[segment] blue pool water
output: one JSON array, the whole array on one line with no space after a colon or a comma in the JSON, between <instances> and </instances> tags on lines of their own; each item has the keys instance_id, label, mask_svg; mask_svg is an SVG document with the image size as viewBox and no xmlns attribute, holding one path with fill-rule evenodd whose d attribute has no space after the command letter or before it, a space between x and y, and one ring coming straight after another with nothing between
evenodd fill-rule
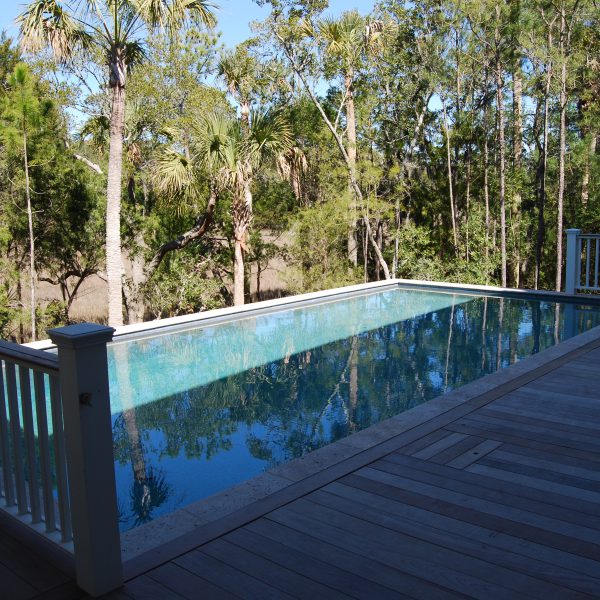
<instances>
[{"instance_id":1,"label":"blue pool water","mask_svg":"<svg viewBox=\"0 0 600 600\"><path fill-rule=\"evenodd\" d=\"M558 303L531 298L508 298L397 288L213 325L112 344L108 351L118 496L122 530L129 529L236 484L269 469L374 424L600 324L600 306Z\"/></svg>"}]
</instances>

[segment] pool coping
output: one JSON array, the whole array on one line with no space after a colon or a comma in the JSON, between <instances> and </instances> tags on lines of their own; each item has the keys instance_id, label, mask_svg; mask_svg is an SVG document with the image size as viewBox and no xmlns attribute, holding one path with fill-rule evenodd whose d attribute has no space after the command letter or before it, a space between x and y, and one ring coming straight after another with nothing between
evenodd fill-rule
<instances>
[{"instance_id":1,"label":"pool coping","mask_svg":"<svg viewBox=\"0 0 600 600\"><path fill-rule=\"evenodd\" d=\"M600 305L600 296L581 294L570 295L563 292L499 287L494 286L420 280L411 280L398 278L347 286L252 303L239 306L227 307L118 327L115 331L112 344L148 336L167 334L195 325L209 325L252 317L290 308L297 308L327 301L333 301L377 291L387 287L402 287L408 289L420 289L424 288L451 293L463 293L482 294L500 297L539 297L554 301L577 302L587 304ZM22 345L39 350L51 350L57 348L50 339L46 339Z\"/></svg>"},{"instance_id":2,"label":"pool coping","mask_svg":"<svg viewBox=\"0 0 600 600\"><path fill-rule=\"evenodd\" d=\"M436 430L444 419L453 420L494 400L504 394L536 379L578 356L600 346L600 325L507 367L472 382L306 455L274 468L258 476L122 534L121 539L125 579L129 580L178 556L246 524L394 451L400 445L424 435L424 429Z\"/></svg>"}]
</instances>

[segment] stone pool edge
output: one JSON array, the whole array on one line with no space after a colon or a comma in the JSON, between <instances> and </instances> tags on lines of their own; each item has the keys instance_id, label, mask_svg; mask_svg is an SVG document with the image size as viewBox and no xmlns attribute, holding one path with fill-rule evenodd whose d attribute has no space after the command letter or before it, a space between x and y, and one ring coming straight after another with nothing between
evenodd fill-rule
<instances>
[{"instance_id":1,"label":"stone pool edge","mask_svg":"<svg viewBox=\"0 0 600 600\"><path fill-rule=\"evenodd\" d=\"M207 498L196 502L121 535L122 555L126 579L130 579L179 555L245 524L391 452L395 439L481 396L504 392L507 386L520 387L522 379L534 379L542 375L545 366L550 370L558 367L557 360L565 362L573 352L600 340L600 325L508 367L474 381L372 426L280 466Z\"/></svg>"},{"instance_id":2,"label":"stone pool edge","mask_svg":"<svg viewBox=\"0 0 600 600\"><path fill-rule=\"evenodd\" d=\"M121 326L116 329L112 343L118 343L141 337L170 333L179 328L209 326L214 324L248 317L257 316L280 310L300 308L316 303L338 300L379 291L386 288L425 289L441 292L461 294L482 294L500 297L533 297L547 300L551 302L573 302L596 305L600 304L600 296L580 294L573 295L549 290L537 290L517 288L505 288L495 286L396 278L387 280L352 285L251 303L240 306L227 307L174 317ZM22 344L27 347L46 351L56 349L50 338Z\"/></svg>"}]
</instances>

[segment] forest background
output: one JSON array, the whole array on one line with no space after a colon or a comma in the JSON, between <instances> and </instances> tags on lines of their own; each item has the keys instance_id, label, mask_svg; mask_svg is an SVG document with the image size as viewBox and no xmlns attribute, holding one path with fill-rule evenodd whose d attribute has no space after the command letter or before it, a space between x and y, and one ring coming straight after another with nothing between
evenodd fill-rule
<instances>
[{"instance_id":1,"label":"forest background","mask_svg":"<svg viewBox=\"0 0 600 600\"><path fill-rule=\"evenodd\" d=\"M96 1L68 2L39 0L20 7L21 21L0 43L0 336L22 342L44 336L45 328L82 319L118 324L177 315L276 296L395 277L548 289L562 289L565 228L600 231L600 168L597 151L600 79L600 7L591 0L454 0L380 1L359 10L329 11L326 0L257 0L264 18L253 23L251 36L234 48L225 48L219 38L219 11L209 2Z\"/></svg>"}]
</instances>

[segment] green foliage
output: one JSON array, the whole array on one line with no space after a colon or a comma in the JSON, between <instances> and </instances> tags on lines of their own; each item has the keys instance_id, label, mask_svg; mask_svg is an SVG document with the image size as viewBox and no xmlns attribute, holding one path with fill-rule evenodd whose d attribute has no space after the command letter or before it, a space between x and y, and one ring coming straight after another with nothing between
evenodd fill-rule
<instances>
[{"instance_id":1,"label":"green foliage","mask_svg":"<svg viewBox=\"0 0 600 600\"><path fill-rule=\"evenodd\" d=\"M293 230L293 242L290 248L290 262L292 269L287 278L292 291L316 291L360 282L362 278L359 270L354 271L349 268L346 254L347 226L347 203L331 201L299 211Z\"/></svg>"},{"instance_id":2,"label":"green foliage","mask_svg":"<svg viewBox=\"0 0 600 600\"><path fill-rule=\"evenodd\" d=\"M156 318L163 318L217 308L225 305L220 282L215 279L210 279L205 277L207 266L204 262L200 261L196 255L187 253L175 253L169 260L164 262L160 269L148 283L145 292L145 296L149 312Z\"/></svg>"},{"instance_id":3,"label":"green foliage","mask_svg":"<svg viewBox=\"0 0 600 600\"><path fill-rule=\"evenodd\" d=\"M103 199L109 147L110 97L91 80L91 63L103 66L94 72L101 83L120 43L128 57L121 230L128 276L135 262L143 273L131 276L132 297L146 294L148 316L168 316L230 303L234 237L243 242L245 260L259 276L277 261L289 266L287 291L302 292L382 277L363 217L367 218L387 263L398 277L495 284L501 279L500 153L505 154L506 247L509 285L554 287L558 225L600 231L600 161L597 143L600 132L600 11L590 0L501 4L491 1L379 0L370 15L353 11L331 16L324 1L272 0L272 14L254 29L256 36L229 50L222 48L217 31L207 30L208 13L183 23L186 2L166 3L178 7L170 16L156 3L139 4L139 33L122 40L109 12L109 39L98 39L94 14L77 12L84 6L41 0L26 7L21 23L26 48L50 46L56 55L69 58L68 75L57 83L45 73L62 73L49 56L23 58L8 38L0 38L0 103L3 119L0 146L0 325L5 335L20 337L27 328L20 277L26 270L27 221L23 209L22 133L24 122L28 129L39 277L55 283L63 304L39 308L40 319L51 322L69 318L77 282L102 268L105 203ZM179 239L201 222L215 197L216 208L204 235L166 256L156 274L143 271L163 246ZM324 118L332 124L347 151L350 130L356 128L356 176L364 201L354 208L349 188L348 167ZM347 241L349 221L357 217L358 269L349 268ZM566 64L566 141L560 143L561 65ZM559 225L559 164L565 163L564 215ZM572 26L567 46L561 47L560 10ZM500 148L498 97L503 101L504 147ZM72 128L74 106L90 117ZM118 6L117 23L129 8L127 2ZM548 112L547 143L544 138L545 108ZM111 3L98 2L101 11Z\"/></svg>"},{"instance_id":4,"label":"green foliage","mask_svg":"<svg viewBox=\"0 0 600 600\"><path fill-rule=\"evenodd\" d=\"M445 280L445 267L436 254L436 247L427 229L411 222L402 226L398 233L399 256L398 267L398 276L407 279L434 280Z\"/></svg>"}]
</instances>

